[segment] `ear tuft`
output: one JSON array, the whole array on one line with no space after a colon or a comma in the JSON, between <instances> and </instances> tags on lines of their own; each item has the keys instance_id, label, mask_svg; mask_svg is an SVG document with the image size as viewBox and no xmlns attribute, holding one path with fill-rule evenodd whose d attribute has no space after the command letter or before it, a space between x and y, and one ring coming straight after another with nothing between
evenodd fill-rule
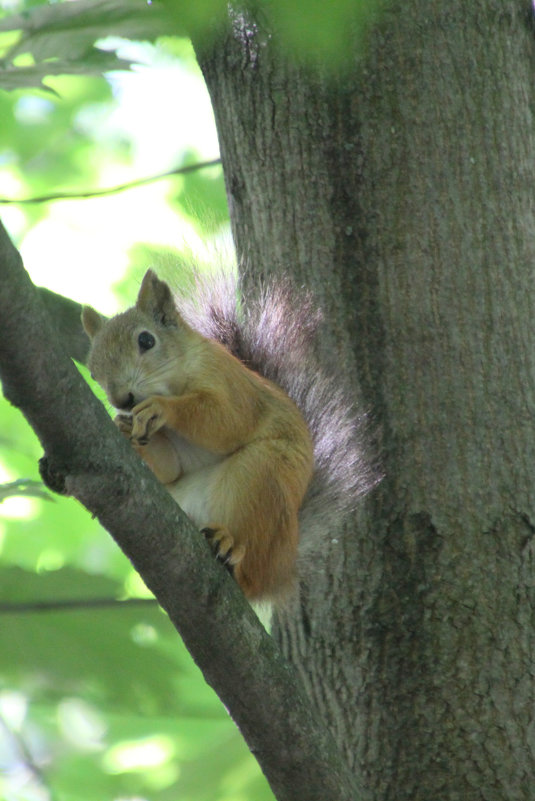
<instances>
[{"instance_id":1,"label":"ear tuft","mask_svg":"<svg viewBox=\"0 0 535 801\"><path fill-rule=\"evenodd\" d=\"M83 306L82 310L81 319L83 327L90 340L92 340L105 323L105 318L104 318L90 306Z\"/></svg>"},{"instance_id":2,"label":"ear tuft","mask_svg":"<svg viewBox=\"0 0 535 801\"><path fill-rule=\"evenodd\" d=\"M153 271L149 269L144 276L137 299L136 308L154 319L155 321L164 325L177 325L179 318L171 292L167 283L161 281Z\"/></svg>"}]
</instances>

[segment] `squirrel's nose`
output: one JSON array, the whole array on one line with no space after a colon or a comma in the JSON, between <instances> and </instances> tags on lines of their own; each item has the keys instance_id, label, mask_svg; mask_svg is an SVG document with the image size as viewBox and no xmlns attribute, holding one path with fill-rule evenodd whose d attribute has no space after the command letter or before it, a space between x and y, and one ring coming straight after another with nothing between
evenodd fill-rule
<instances>
[{"instance_id":1,"label":"squirrel's nose","mask_svg":"<svg viewBox=\"0 0 535 801\"><path fill-rule=\"evenodd\" d=\"M134 394L130 392L124 395L112 398L113 405L117 408L126 411L131 411L135 404Z\"/></svg>"}]
</instances>

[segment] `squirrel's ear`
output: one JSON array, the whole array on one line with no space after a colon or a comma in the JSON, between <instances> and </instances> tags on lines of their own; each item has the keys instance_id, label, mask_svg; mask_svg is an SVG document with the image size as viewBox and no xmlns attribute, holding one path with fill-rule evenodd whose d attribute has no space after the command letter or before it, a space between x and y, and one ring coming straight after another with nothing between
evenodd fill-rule
<instances>
[{"instance_id":1,"label":"squirrel's ear","mask_svg":"<svg viewBox=\"0 0 535 801\"><path fill-rule=\"evenodd\" d=\"M152 317L158 322L164 325L176 325L179 320L179 316L169 287L165 282L161 281L153 271L149 269L144 276L137 299L136 308L140 311Z\"/></svg>"},{"instance_id":2,"label":"squirrel's ear","mask_svg":"<svg viewBox=\"0 0 535 801\"><path fill-rule=\"evenodd\" d=\"M106 320L90 306L83 306L82 310L81 319L83 327L88 337L92 340L103 325Z\"/></svg>"}]
</instances>

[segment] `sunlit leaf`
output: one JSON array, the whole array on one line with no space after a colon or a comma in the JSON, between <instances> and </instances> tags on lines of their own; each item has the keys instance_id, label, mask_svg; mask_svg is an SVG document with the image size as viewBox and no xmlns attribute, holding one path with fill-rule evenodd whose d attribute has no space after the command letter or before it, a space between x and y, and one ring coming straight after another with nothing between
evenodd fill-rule
<instances>
[{"instance_id":1,"label":"sunlit leaf","mask_svg":"<svg viewBox=\"0 0 535 801\"><path fill-rule=\"evenodd\" d=\"M31 66L24 66L18 67L10 64L6 66L6 61L0 62L0 88L8 90L36 87L55 94L55 90L42 82L46 77L52 75L72 74L89 75L100 75L111 70L130 69L131 62L119 58L113 53L93 48L81 61L55 60L49 60L37 63Z\"/></svg>"}]
</instances>

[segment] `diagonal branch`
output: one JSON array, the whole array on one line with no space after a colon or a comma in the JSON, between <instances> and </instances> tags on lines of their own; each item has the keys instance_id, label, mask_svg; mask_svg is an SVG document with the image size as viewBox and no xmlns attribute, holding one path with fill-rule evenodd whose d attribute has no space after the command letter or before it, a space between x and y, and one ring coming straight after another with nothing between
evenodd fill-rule
<instances>
[{"instance_id":1,"label":"diagonal branch","mask_svg":"<svg viewBox=\"0 0 535 801\"><path fill-rule=\"evenodd\" d=\"M299 797L311 801L354 801L357 797L350 774L325 725L314 711L292 667L286 662L226 572L214 561L204 540L120 434L71 363L18 254L0 223L0 375L7 398L22 410L39 437L45 451L42 468L49 486L76 497L97 517L127 555L170 618L208 681L230 712L260 764L279 801L293 801Z\"/></svg>"}]
</instances>

